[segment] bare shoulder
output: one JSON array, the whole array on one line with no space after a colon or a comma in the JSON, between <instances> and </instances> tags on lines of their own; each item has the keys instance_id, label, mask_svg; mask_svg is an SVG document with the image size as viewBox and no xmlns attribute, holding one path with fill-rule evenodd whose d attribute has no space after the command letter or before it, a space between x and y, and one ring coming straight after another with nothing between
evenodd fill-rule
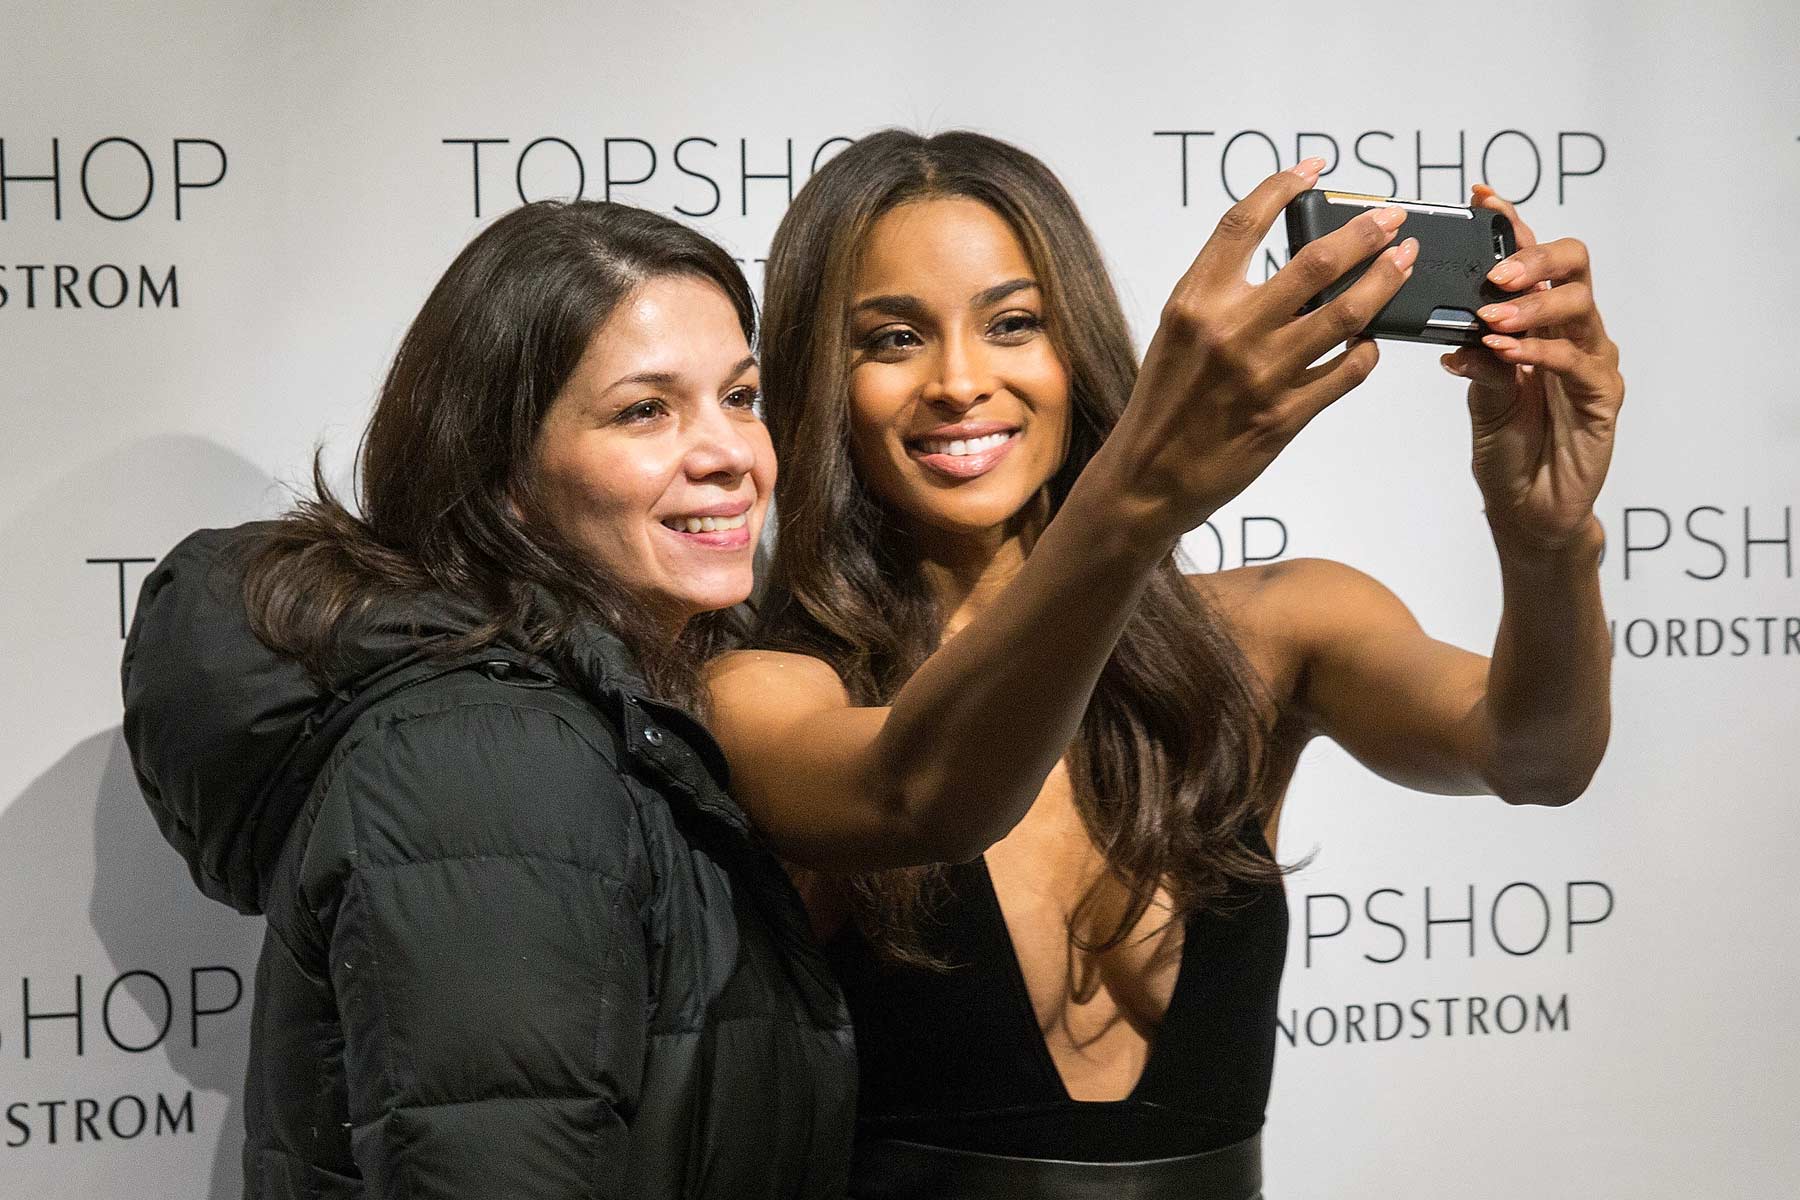
<instances>
[{"instance_id":1,"label":"bare shoulder","mask_svg":"<svg viewBox=\"0 0 1800 1200\"><path fill-rule=\"evenodd\" d=\"M791 682L805 686L829 686L843 692L842 681L830 664L815 656L792 652L758 649L744 649L727 652L710 661L703 672L709 686L735 686L746 682L765 683Z\"/></svg>"},{"instance_id":2,"label":"bare shoulder","mask_svg":"<svg viewBox=\"0 0 1800 1200\"><path fill-rule=\"evenodd\" d=\"M841 679L831 664L811 655L779 651L753 649L733 651L713 659L702 672L710 699L711 719L716 724L740 725L747 722L761 728L830 709L848 707L851 700Z\"/></svg>"}]
</instances>

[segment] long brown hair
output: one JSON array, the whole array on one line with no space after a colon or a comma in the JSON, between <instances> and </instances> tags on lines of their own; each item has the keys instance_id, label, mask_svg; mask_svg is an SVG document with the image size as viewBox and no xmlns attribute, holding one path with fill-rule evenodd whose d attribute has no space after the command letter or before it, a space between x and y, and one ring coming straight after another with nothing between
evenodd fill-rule
<instances>
[{"instance_id":1,"label":"long brown hair","mask_svg":"<svg viewBox=\"0 0 1800 1200\"><path fill-rule=\"evenodd\" d=\"M1067 192L1043 163L1015 146L968 131L927 137L889 129L861 139L813 176L793 202L776 234L766 269L762 362L766 417L782 469L776 491L778 537L754 635L760 644L817 656L835 666L857 704L886 704L939 643L943 618L896 519L858 477L848 448L849 305L860 252L878 217L905 202L944 195L976 199L1004 218L1020 241L1045 296L1047 332L1067 364L1073 420L1068 456L1045 490L1052 515L1115 424L1136 384L1137 364L1127 324L1096 245ZM1178 917L1221 900L1239 884L1275 880L1280 869L1244 837L1261 814L1256 785L1268 740L1253 676L1242 655L1171 556L1159 566L1098 681L1068 759L1077 809L1114 875L1129 889L1130 901L1109 933L1075 944L1105 950L1128 937L1164 885ZM921 920L943 880L942 866L862 875L855 882L857 920L866 937L888 957L925 966L939 962L921 938ZM1071 920L1072 938L1100 901L1091 888Z\"/></svg>"},{"instance_id":2,"label":"long brown hair","mask_svg":"<svg viewBox=\"0 0 1800 1200\"><path fill-rule=\"evenodd\" d=\"M547 412L607 317L635 289L651 279L682 274L717 284L733 305L747 342L754 342L755 302L741 271L727 253L702 235L660 215L613 203L544 201L525 205L498 219L464 248L433 289L400 343L359 449L360 517L333 496L315 455L314 492L252 545L244 591L254 631L272 648L295 657L323 678L332 675L346 623L389 598L436 590L476 608L487 619L443 648L468 650L504 638L540 654L560 655L583 620L600 621L635 653L654 691L682 703L697 701L697 665L726 639L732 614L708 614L689 622L676 646L652 645L654 622L641 604L590 563L543 519L533 471L535 442Z\"/></svg>"}]
</instances>

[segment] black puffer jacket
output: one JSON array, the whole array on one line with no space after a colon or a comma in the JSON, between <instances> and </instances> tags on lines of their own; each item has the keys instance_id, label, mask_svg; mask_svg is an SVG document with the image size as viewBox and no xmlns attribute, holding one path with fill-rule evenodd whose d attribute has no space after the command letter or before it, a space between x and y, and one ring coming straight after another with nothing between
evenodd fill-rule
<instances>
[{"instance_id":1,"label":"black puffer jacket","mask_svg":"<svg viewBox=\"0 0 1800 1200\"><path fill-rule=\"evenodd\" d=\"M576 661L551 665L502 647L456 658L434 657L418 640L471 629L475 615L441 599L410 604L346 640L344 671L324 690L248 632L231 532L206 531L183 541L146 580L124 661L125 733L150 808L206 894L269 919L256 981L247 1093L246 1194L264 1198L841 1197L852 1123L854 1068L847 1016L787 880L723 790L720 752L691 717L646 698L616 639L596 631Z\"/></svg>"}]
</instances>

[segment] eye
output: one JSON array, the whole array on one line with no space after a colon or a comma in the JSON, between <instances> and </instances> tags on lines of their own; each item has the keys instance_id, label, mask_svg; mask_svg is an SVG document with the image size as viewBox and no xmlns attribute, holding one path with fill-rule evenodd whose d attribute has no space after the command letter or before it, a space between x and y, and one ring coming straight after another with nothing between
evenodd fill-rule
<instances>
[{"instance_id":1,"label":"eye","mask_svg":"<svg viewBox=\"0 0 1800 1200\"><path fill-rule=\"evenodd\" d=\"M891 325L878 328L863 336L858 347L865 352L878 356L895 356L922 345L923 341L916 332L903 325Z\"/></svg>"},{"instance_id":2,"label":"eye","mask_svg":"<svg viewBox=\"0 0 1800 1200\"><path fill-rule=\"evenodd\" d=\"M617 421L624 424L643 424L662 416L668 411L665 402L659 398L650 398L633 404L625 408L618 414Z\"/></svg>"},{"instance_id":3,"label":"eye","mask_svg":"<svg viewBox=\"0 0 1800 1200\"><path fill-rule=\"evenodd\" d=\"M990 323L989 330L990 335L1005 341L1024 341L1043 328L1043 320L1035 313L1027 311L1016 311L1003 314Z\"/></svg>"},{"instance_id":4,"label":"eye","mask_svg":"<svg viewBox=\"0 0 1800 1200\"><path fill-rule=\"evenodd\" d=\"M735 388L726 395L723 402L727 408L748 412L760 418L762 411L762 397L759 389L751 386Z\"/></svg>"}]
</instances>

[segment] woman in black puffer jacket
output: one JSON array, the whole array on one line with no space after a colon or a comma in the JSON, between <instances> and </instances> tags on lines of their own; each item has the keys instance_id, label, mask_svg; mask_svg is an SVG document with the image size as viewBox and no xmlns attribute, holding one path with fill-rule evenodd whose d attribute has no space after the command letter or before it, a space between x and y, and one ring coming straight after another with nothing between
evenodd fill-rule
<instances>
[{"instance_id":1,"label":"woman in black puffer jacket","mask_svg":"<svg viewBox=\"0 0 1800 1200\"><path fill-rule=\"evenodd\" d=\"M269 919L256 984L247 1096L246 1193L253 1197L838 1197L846 1177L854 1075L848 1020L787 879L726 793L720 752L683 706L695 693L696 666L724 634L722 613L745 598L775 466L756 408L752 297L732 260L704 238L660 217L610 204L531 204L497 221L463 252L434 290L400 346L363 446L360 518L325 489L280 522L190 536L147 579L124 662L127 740L150 807L206 894Z\"/></svg>"}]
</instances>

